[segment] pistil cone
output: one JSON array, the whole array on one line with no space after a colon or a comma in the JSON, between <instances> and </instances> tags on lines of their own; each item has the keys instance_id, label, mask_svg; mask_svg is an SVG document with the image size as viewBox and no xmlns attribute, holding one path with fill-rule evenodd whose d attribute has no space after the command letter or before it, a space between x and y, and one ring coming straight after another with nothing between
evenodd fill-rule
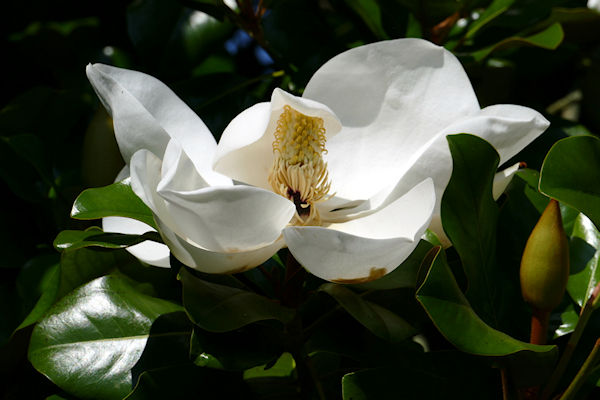
<instances>
[{"instance_id":1,"label":"pistil cone","mask_svg":"<svg viewBox=\"0 0 600 400\"><path fill-rule=\"evenodd\" d=\"M546 338L549 313L561 303L565 291L569 275L569 257L568 242L563 227L559 203L553 199L549 203L532 232L526 244L521 261L520 276L522 294L525 301L531 305L533 310L532 329L532 343L543 344Z\"/></svg>"}]
</instances>

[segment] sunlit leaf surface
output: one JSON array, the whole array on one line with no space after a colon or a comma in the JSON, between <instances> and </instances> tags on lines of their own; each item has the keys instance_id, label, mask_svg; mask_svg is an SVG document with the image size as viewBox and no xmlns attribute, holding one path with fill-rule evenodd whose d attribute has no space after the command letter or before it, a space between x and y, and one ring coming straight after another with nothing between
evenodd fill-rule
<instances>
[{"instance_id":1,"label":"sunlit leaf surface","mask_svg":"<svg viewBox=\"0 0 600 400\"><path fill-rule=\"evenodd\" d=\"M141 293L123 278L109 275L97 279L67 295L53 307L34 329L29 349L29 359L35 368L47 376L61 388L81 398L94 398L119 399L128 393L132 385L131 369L139 359L147 342L152 322L160 315L182 309L178 305Z\"/></svg>"}]
</instances>

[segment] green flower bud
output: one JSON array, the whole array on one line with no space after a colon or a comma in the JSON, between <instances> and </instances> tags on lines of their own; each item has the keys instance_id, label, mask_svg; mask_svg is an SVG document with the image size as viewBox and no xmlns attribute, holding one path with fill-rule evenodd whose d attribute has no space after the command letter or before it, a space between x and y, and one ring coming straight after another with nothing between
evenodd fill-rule
<instances>
[{"instance_id":1,"label":"green flower bud","mask_svg":"<svg viewBox=\"0 0 600 400\"><path fill-rule=\"evenodd\" d=\"M520 275L522 294L524 298L535 310L551 311L561 303L565 291L569 275L569 263L568 242L564 231L559 204L556 200L552 199L546 208L532 232L528 240L521 260Z\"/></svg>"}]
</instances>

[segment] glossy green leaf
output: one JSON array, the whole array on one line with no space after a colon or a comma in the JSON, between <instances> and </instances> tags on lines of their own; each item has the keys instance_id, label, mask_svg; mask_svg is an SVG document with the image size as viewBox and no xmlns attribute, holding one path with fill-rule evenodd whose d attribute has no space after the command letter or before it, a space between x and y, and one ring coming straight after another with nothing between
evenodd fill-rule
<instances>
[{"instance_id":1,"label":"glossy green leaf","mask_svg":"<svg viewBox=\"0 0 600 400\"><path fill-rule=\"evenodd\" d=\"M133 288L124 278L109 275L95 280L79 288L63 298L50 309L45 318L38 323L32 333L28 356L33 366L65 391L82 398L120 399L128 393L132 386L132 378L131 369L139 359L148 339L152 323L159 315L181 310L181 307L173 303L146 295Z\"/></svg>"},{"instance_id":2,"label":"glossy green leaf","mask_svg":"<svg viewBox=\"0 0 600 400\"><path fill-rule=\"evenodd\" d=\"M556 49L562 42L564 35L563 29L559 23L555 23L540 32L526 37L518 36L510 37L492 45L471 53L476 61L481 61L493 52L502 49L519 46L527 45L552 50Z\"/></svg>"},{"instance_id":3,"label":"glossy green leaf","mask_svg":"<svg viewBox=\"0 0 600 400\"><path fill-rule=\"evenodd\" d=\"M203 329L213 332L227 332L258 321L274 319L287 324L294 316L294 310L284 307L269 299L248 291L205 281L195 277L185 269L181 269L179 277L183 285L183 303L192 321Z\"/></svg>"},{"instance_id":4,"label":"glossy green leaf","mask_svg":"<svg viewBox=\"0 0 600 400\"><path fill-rule=\"evenodd\" d=\"M524 169L517 171L516 176L525 181L524 192L527 198L540 214L544 211L549 201L549 198L538 191L539 179L540 175L538 171L530 169Z\"/></svg>"},{"instance_id":5,"label":"glossy green leaf","mask_svg":"<svg viewBox=\"0 0 600 400\"><path fill-rule=\"evenodd\" d=\"M190 342L193 326L183 311L160 315L152 324L147 342L139 359L132 369L132 382L136 383L142 373L156 370L183 364L191 364L190 355Z\"/></svg>"},{"instance_id":6,"label":"glossy green leaf","mask_svg":"<svg viewBox=\"0 0 600 400\"><path fill-rule=\"evenodd\" d=\"M113 233L104 233L101 229L93 227L85 231L75 230L66 230L59 233L54 242L54 246L58 251L67 250L73 250L91 246L112 249L119 249L124 248L138 244L147 240L151 240L157 242L162 243L162 239L158 233L154 231L147 232L141 235Z\"/></svg>"},{"instance_id":7,"label":"glossy green leaf","mask_svg":"<svg viewBox=\"0 0 600 400\"><path fill-rule=\"evenodd\" d=\"M87 220L96 219L111 216L117 216L130 218L138 220L156 229L154 219L151 211L131 189L128 178L126 180L103 187L84 190L77 198L74 203L71 213L72 218Z\"/></svg>"},{"instance_id":8,"label":"glossy green leaf","mask_svg":"<svg viewBox=\"0 0 600 400\"><path fill-rule=\"evenodd\" d=\"M385 340L392 342L399 342L407 339L413 336L417 333L416 329L403 319L394 313L372 302L365 300L360 296L349 289L341 285L328 283L321 286L320 290L332 296L351 316L377 336Z\"/></svg>"},{"instance_id":9,"label":"glossy green leaf","mask_svg":"<svg viewBox=\"0 0 600 400\"><path fill-rule=\"evenodd\" d=\"M58 298L62 297L77 287L116 270L130 263L139 263L136 259L124 250L108 251L101 251L89 248L82 248L71 251L66 251L61 254L60 269L60 281L58 293Z\"/></svg>"},{"instance_id":10,"label":"glossy green leaf","mask_svg":"<svg viewBox=\"0 0 600 400\"><path fill-rule=\"evenodd\" d=\"M591 221L584 214L579 214L575 221L574 227L570 239L570 274L567 286L568 293L581 308L589 298L594 288L600 281L600 266L598 265L600 258L600 233Z\"/></svg>"},{"instance_id":11,"label":"glossy green leaf","mask_svg":"<svg viewBox=\"0 0 600 400\"><path fill-rule=\"evenodd\" d=\"M539 187L541 192L580 211L592 220L596 227L600 227L600 139L592 136L577 136L560 140L549 151L542 166Z\"/></svg>"},{"instance_id":12,"label":"glossy green leaf","mask_svg":"<svg viewBox=\"0 0 600 400\"><path fill-rule=\"evenodd\" d=\"M495 261L496 243L496 228L499 210L492 196L492 185L499 161L499 156L493 147L481 138L472 135L460 134L447 137L453 160L452 176L443 195L441 207L441 217L445 231L460 256L468 282L467 297L477 314L488 323L494 326L498 326L497 308L499 292L499 279Z\"/></svg>"},{"instance_id":13,"label":"glossy green leaf","mask_svg":"<svg viewBox=\"0 0 600 400\"><path fill-rule=\"evenodd\" d=\"M441 250L438 248L433 262L422 285L418 288L416 296L435 325L445 338L461 351L476 355L496 357L504 357L514 355L525 357L535 355L544 362L551 363L557 353L557 346L542 346L526 343L513 338L487 325L475 312L458 286Z\"/></svg>"},{"instance_id":14,"label":"glossy green leaf","mask_svg":"<svg viewBox=\"0 0 600 400\"><path fill-rule=\"evenodd\" d=\"M362 284L351 285L355 287L366 290L383 290L399 288L415 287L418 271L422 261L425 256L433 246L429 241L421 240L415 249L403 263L390 273L385 275L381 278L373 281ZM429 231L429 235L428 240L432 239L436 235Z\"/></svg>"},{"instance_id":15,"label":"glossy green leaf","mask_svg":"<svg viewBox=\"0 0 600 400\"><path fill-rule=\"evenodd\" d=\"M550 199L549 197L539 192L538 188L540 177L539 172L531 169L525 169L517 171L516 176L526 182L524 189L524 194L538 212L535 222L535 224L546 207ZM572 233L575 221L579 214L579 212L571 207L561 203L560 205L563 224L565 231L568 235ZM534 223L529 230L533 229Z\"/></svg>"}]
</instances>

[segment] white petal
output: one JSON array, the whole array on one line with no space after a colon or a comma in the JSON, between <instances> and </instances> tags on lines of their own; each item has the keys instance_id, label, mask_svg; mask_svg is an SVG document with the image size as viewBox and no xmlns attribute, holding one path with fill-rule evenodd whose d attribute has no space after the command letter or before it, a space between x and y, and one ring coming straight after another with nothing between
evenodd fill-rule
<instances>
[{"instance_id":1,"label":"white petal","mask_svg":"<svg viewBox=\"0 0 600 400\"><path fill-rule=\"evenodd\" d=\"M288 105L297 111L308 116L313 117L322 118L328 139L336 135L342 127L340 120L327 105L318 102L307 98L298 97L288 93L276 87L272 94L271 101L271 118L277 120L282 112L285 105Z\"/></svg>"},{"instance_id":2,"label":"white petal","mask_svg":"<svg viewBox=\"0 0 600 400\"><path fill-rule=\"evenodd\" d=\"M268 175L273 163L273 131L270 136L266 134L270 119L270 103L259 103L245 110L233 119L225 129L218 144L214 161L214 170L238 181L267 189L271 187L268 181Z\"/></svg>"},{"instance_id":3,"label":"white petal","mask_svg":"<svg viewBox=\"0 0 600 400\"><path fill-rule=\"evenodd\" d=\"M126 164L119 172L116 177L114 181L115 182L119 182L125 179L130 177L130 172L129 165Z\"/></svg>"},{"instance_id":4,"label":"white petal","mask_svg":"<svg viewBox=\"0 0 600 400\"><path fill-rule=\"evenodd\" d=\"M158 225L163 239L168 245L175 257L184 264L190 267L206 273L233 273L242 272L257 266L265 262L284 246L284 240L280 237L268 245L253 250L234 252L226 252L208 251L188 242L177 235L166 227L162 225L161 221L157 220Z\"/></svg>"},{"instance_id":5,"label":"white petal","mask_svg":"<svg viewBox=\"0 0 600 400\"><path fill-rule=\"evenodd\" d=\"M157 196L157 188L161 178L161 173L162 161L155 155L147 150L138 150L131 158L130 165L131 183L131 187L133 191L152 211L163 219L167 217L168 213L165 207L164 202L161 198Z\"/></svg>"},{"instance_id":6,"label":"white petal","mask_svg":"<svg viewBox=\"0 0 600 400\"><path fill-rule=\"evenodd\" d=\"M421 148L418 153L411 155L413 159L408 170L400 172L388 170L388 185L370 199L368 205L373 208L383 207L401 196L417 184L428 177L432 178L434 182L437 200L433 218L439 217L442 195L450 179L452 171L452 160L447 141L446 136L451 134L466 133L474 134L488 141L496 147L501 156L501 161L510 158L520 149L542 133L547 126L547 121L537 112L529 108L509 105L499 105L485 108L473 116L465 118L450 125L441 131L428 143ZM441 237L445 234L432 225L431 230ZM398 174L399 179L389 177ZM396 185L389 185L389 182L395 181ZM360 215L363 209L358 209Z\"/></svg>"},{"instance_id":7,"label":"white petal","mask_svg":"<svg viewBox=\"0 0 600 400\"><path fill-rule=\"evenodd\" d=\"M207 182L199 175L190 159L176 140L171 140L168 145L162 163L160 175L161 179L156 190L160 190L161 187L168 187L172 190L186 191L197 190L209 186Z\"/></svg>"},{"instance_id":8,"label":"white petal","mask_svg":"<svg viewBox=\"0 0 600 400\"><path fill-rule=\"evenodd\" d=\"M170 252L166 245L152 241L145 241L141 243L127 248L126 250L142 261L151 265L162 267L170 267L169 256ZM118 217L104 217L102 223L104 232L109 232L131 234L142 234L151 231L155 231L152 227L139 221L128 218Z\"/></svg>"},{"instance_id":9,"label":"white petal","mask_svg":"<svg viewBox=\"0 0 600 400\"><path fill-rule=\"evenodd\" d=\"M167 225L180 236L207 250L231 253L259 248L274 242L281 234L282 229L288 224L295 212L295 205L283 197L266 190L249 186L234 186L232 187L211 187L191 192L179 192L164 188L160 189L159 195L164 198L172 223Z\"/></svg>"},{"instance_id":10,"label":"white petal","mask_svg":"<svg viewBox=\"0 0 600 400\"><path fill-rule=\"evenodd\" d=\"M329 173L333 184L332 189L338 196L349 199L367 199L382 189L389 182L386 178L390 169L397 171L406 170L410 165L410 156L418 152L424 144L452 122L478 112L479 106L467 76L462 67L454 55L442 48L420 39L400 39L361 46L347 51L330 60L317 71L308 84L303 96L320 102L329 106L342 122L344 129L327 144Z\"/></svg>"},{"instance_id":11,"label":"white petal","mask_svg":"<svg viewBox=\"0 0 600 400\"><path fill-rule=\"evenodd\" d=\"M496 201L506 189L511 181L514 175L520 168L521 163L517 163L495 174L493 185L493 197Z\"/></svg>"},{"instance_id":12,"label":"white petal","mask_svg":"<svg viewBox=\"0 0 600 400\"><path fill-rule=\"evenodd\" d=\"M407 258L414 249L430 222L435 202L433 183L427 179L401 198L375 213L359 219L340 224L334 224L327 228L319 227L289 227L284 230L284 237L289 248L296 259L311 273L325 280L343 283L356 283L376 279L392 271Z\"/></svg>"},{"instance_id":13,"label":"white petal","mask_svg":"<svg viewBox=\"0 0 600 400\"><path fill-rule=\"evenodd\" d=\"M139 149L147 149L162 159L165 149L170 138L177 138L202 176L211 184L226 184L228 179L214 172L211 167L216 147L216 142L207 127L197 115L165 85L155 78L144 73L98 64L90 65L86 69L86 73L96 92L112 117L117 141L124 159L128 162L133 154Z\"/></svg>"},{"instance_id":14,"label":"white petal","mask_svg":"<svg viewBox=\"0 0 600 400\"><path fill-rule=\"evenodd\" d=\"M185 187L170 170L163 170L165 177L163 181L159 181L162 163L156 156L145 150L140 150L131 158L131 185L133 190L153 212L163 225L182 239L206 250L229 253L260 248L272 243L281 235L281 231L294 215L295 207L292 202L270 191L249 186L207 187L192 191L179 191L178 188ZM173 162L173 168L184 162L180 157L178 163Z\"/></svg>"},{"instance_id":15,"label":"white petal","mask_svg":"<svg viewBox=\"0 0 600 400\"><path fill-rule=\"evenodd\" d=\"M330 224L328 228L371 239L386 239L399 237L414 238L417 232L423 228L423 223L427 220L426 228L432 215L436 200L433 182L431 178L427 178L412 189L406 194L385 207L363 217L353 219L346 222Z\"/></svg>"},{"instance_id":16,"label":"white petal","mask_svg":"<svg viewBox=\"0 0 600 400\"><path fill-rule=\"evenodd\" d=\"M220 140L215 158L214 169L238 181L271 190L271 186L268 181L268 176L273 164L273 142L278 119L283 111L283 107L287 105L308 116L323 118L327 137L329 138L337 134L341 128L341 123L327 106L311 100L294 96L280 89L274 89L270 103L260 103L247 109L237 116L226 128Z\"/></svg>"},{"instance_id":17,"label":"white petal","mask_svg":"<svg viewBox=\"0 0 600 400\"><path fill-rule=\"evenodd\" d=\"M500 155L500 165L515 155L547 129L550 123L538 112L530 108L516 105L506 104L500 104L487 107L481 110L478 116L465 123L463 127L465 133L471 133L481 137L494 146Z\"/></svg>"}]
</instances>

